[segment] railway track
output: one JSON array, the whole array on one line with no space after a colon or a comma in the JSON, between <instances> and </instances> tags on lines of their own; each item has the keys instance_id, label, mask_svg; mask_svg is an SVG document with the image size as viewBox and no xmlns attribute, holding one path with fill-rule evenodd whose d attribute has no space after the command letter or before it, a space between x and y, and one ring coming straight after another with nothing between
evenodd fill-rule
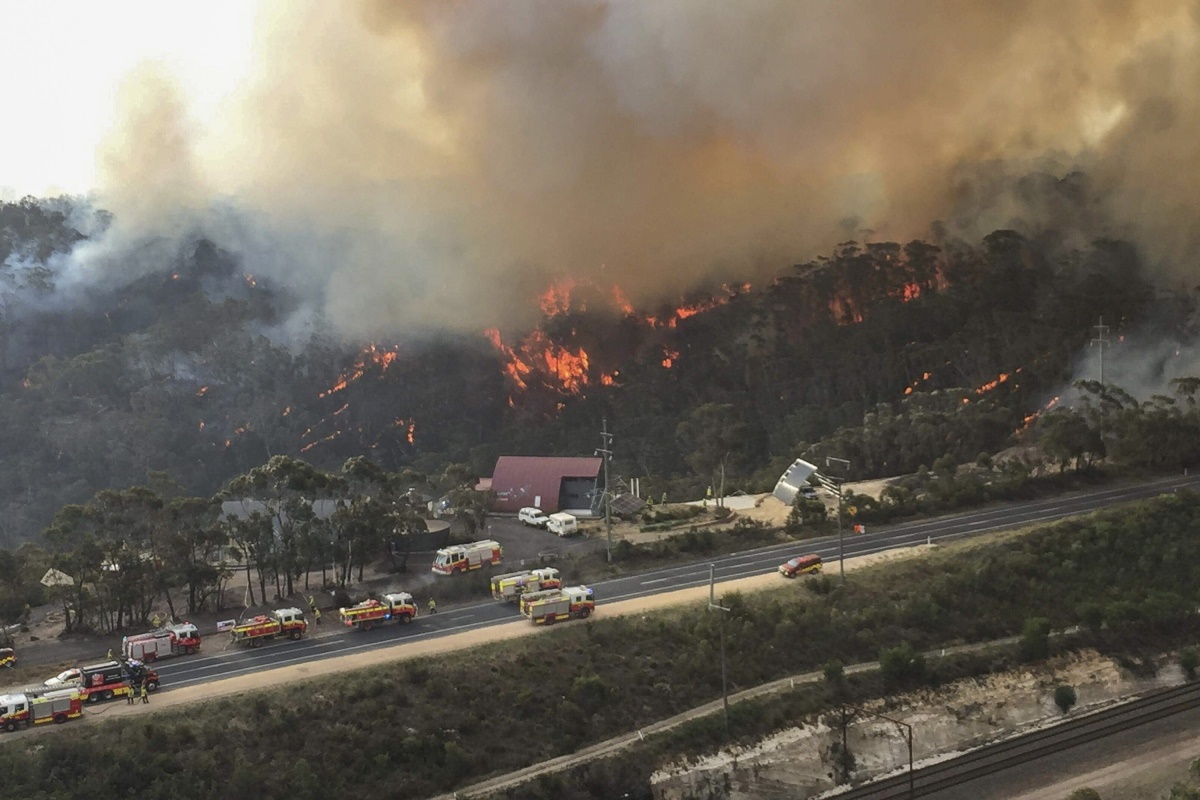
<instances>
[{"instance_id":1,"label":"railway track","mask_svg":"<svg viewBox=\"0 0 1200 800\"><path fill-rule=\"evenodd\" d=\"M917 769L910 777L907 772L866 784L832 796L830 800L903 800L910 797L922 797L953 788L1006 769L1098 740L1114 734L1200 707L1200 682L1155 692L1132 701L1078 717L1048 728L1038 730L969 752L955 758ZM913 733L919 741L919 729Z\"/></svg>"}]
</instances>

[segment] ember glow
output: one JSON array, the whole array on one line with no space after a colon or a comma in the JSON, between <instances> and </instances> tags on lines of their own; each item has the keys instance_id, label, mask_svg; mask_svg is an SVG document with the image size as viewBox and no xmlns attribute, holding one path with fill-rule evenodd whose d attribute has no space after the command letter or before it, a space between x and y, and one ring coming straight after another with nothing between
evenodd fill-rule
<instances>
[{"instance_id":1,"label":"ember glow","mask_svg":"<svg viewBox=\"0 0 1200 800\"><path fill-rule=\"evenodd\" d=\"M671 369L675 364L680 355L679 351L664 347L664 356L661 361L661 366L666 369Z\"/></svg>"},{"instance_id":2,"label":"ember glow","mask_svg":"<svg viewBox=\"0 0 1200 800\"><path fill-rule=\"evenodd\" d=\"M505 360L504 369L506 374L518 390L528 390L533 379L540 378L541 382L565 394L579 394L594 381L604 385L612 385L615 374L593 373L589 355L583 347L570 347L554 343L542 330L534 330L518 345L513 348L503 343L499 330L488 329L483 333Z\"/></svg>"},{"instance_id":3,"label":"ember glow","mask_svg":"<svg viewBox=\"0 0 1200 800\"><path fill-rule=\"evenodd\" d=\"M675 309L664 319L651 316L646 317L646 322L653 327L662 327L675 328L679 321L713 309L726 304L736 296L748 292L751 288L751 283L743 283L735 286L723 284L721 288L723 293L694 304L680 306Z\"/></svg>"},{"instance_id":4,"label":"ember glow","mask_svg":"<svg viewBox=\"0 0 1200 800\"><path fill-rule=\"evenodd\" d=\"M1008 382L1010 375L1007 373L1000 373L997 378L984 384L975 390L976 395L983 395L994 390L1002 384Z\"/></svg>"},{"instance_id":5,"label":"ember glow","mask_svg":"<svg viewBox=\"0 0 1200 800\"><path fill-rule=\"evenodd\" d=\"M346 389L349 384L361 378L373 366L377 366L380 373L385 372L398 356L398 347L391 349L378 348L375 344L370 344L362 352L359 357L350 368L340 375L335 383L328 389L317 396L323 398Z\"/></svg>"}]
</instances>

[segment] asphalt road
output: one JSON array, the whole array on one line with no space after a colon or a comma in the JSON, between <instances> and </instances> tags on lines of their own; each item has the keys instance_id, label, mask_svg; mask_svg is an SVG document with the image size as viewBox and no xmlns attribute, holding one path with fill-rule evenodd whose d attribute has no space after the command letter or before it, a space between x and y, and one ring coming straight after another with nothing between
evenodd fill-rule
<instances>
[{"instance_id":1,"label":"asphalt road","mask_svg":"<svg viewBox=\"0 0 1200 800\"><path fill-rule=\"evenodd\" d=\"M326 615L328 628L340 631L331 635L309 628L315 635L297 642L283 640L255 649L223 649L218 637L207 638L202 655L161 661L154 665L161 677L163 691L296 663L344 655L410 641L439 637L520 619L516 606L489 601L421 616L406 627L394 623L366 632L338 628L334 614ZM1129 501L1200 485L1200 476L1163 479L1135 486L1109 489L869 530L862 534L845 534L844 554L849 557L1043 523ZM718 582L774 572L780 563L796 555L816 552L826 560L828 574L837 575L838 539L834 536L805 542L771 546L593 584L599 605L707 584L711 564L715 565Z\"/></svg>"}]
</instances>

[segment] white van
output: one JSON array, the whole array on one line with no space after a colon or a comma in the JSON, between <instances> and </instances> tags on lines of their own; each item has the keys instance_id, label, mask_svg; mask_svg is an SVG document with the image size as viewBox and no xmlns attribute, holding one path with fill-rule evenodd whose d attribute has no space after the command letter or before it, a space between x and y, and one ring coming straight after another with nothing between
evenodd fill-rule
<instances>
[{"instance_id":1,"label":"white van","mask_svg":"<svg viewBox=\"0 0 1200 800\"><path fill-rule=\"evenodd\" d=\"M518 515L519 521L526 525L541 528L545 528L548 521L547 515L541 510L535 507L524 507L519 510Z\"/></svg>"},{"instance_id":2,"label":"white van","mask_svg":"<svg viewBox=\"0 0 1200 800\"><path fill-rule=\"evenodd\" d=\"M561 537L571 535L578 532L578 522L577 518L567 513L562 512L549 515L546 528L549 532L554 533Z\"/></svg>"}]
</instances>

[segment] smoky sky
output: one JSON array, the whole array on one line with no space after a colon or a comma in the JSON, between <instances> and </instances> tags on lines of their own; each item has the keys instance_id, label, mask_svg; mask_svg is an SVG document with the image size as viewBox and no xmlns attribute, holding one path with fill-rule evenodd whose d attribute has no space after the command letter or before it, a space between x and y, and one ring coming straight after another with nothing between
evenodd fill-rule
<instances>
[{"instance_id":1,"label":"smoky sky","mask_svg":"<svg viewBox=\"0 0 1200 800\"><path fill-rule=\"evenodd\" d=\"M1046 210L1027 195L973 181L977 175L1084 170L1105 232L1134 239L1167 281L1190 280L1198 247L1195 175L1200 164L1200 16L1196 3L1167 0L839 1L474 2L314 2L264 4L258 16L253 74L215 120L191 120L168 75L150 66L131 75L119 95L119 122L101 151L98 201L115 214L106 242L91 245L79 269L155 269L120 255L132 241L201 231L260 271L313 297L332 325L348 337L380 336L425 326L471 329L527 321L537 312L532 296L555 276L575 275L618 284L637 301L673 296L704 282L750 279L815 255L855 233L900 240L925 235L935 220L953 219L963 233L979 235Z\"/></svg>"}]
</instances>

